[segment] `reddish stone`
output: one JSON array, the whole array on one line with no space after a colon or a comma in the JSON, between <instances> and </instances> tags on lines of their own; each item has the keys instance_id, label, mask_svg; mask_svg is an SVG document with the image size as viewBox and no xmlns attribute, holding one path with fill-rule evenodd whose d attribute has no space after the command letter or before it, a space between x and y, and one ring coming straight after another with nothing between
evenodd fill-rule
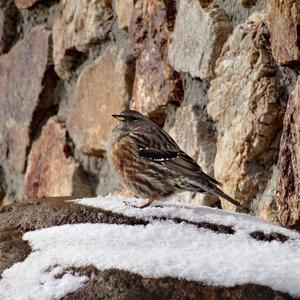
<instances>
[{"instance_id":1,"label":"reddish stone","mask_svg":"<svg viewBox=\"0 0 300 300\"><path fill-rule=\"evenodd\" d=\"M51 117L43 128L41 135L37 141L33 145L28 158L28 166L26 171L24 187L24 195L27 197L35 197L39 198L44 197L67 196L83 196L89 194L89 190L80 175L80 170L77 164L71 155L71 151L68 145L67 136L67 132L63 125L59 123L56 117Z\"/></svg>"},{"instance_id":2,"label":"reddish stone","mask_svg":"<svg viewBox=\"0 0 300 300\"><path fill-rule=\"evenodd\" d=\"M49 54L49 46L50 32L46 30L43 26L38 26L12 49L9 53L0 57L0 89L1 93L0 100L0 158L7 160L11 164L13 168L19 172L23 171L26 159L26 153L30 143L30 135L34 130L37 123L40 122L48 108L53 104L52 92L56 82L56 77L48 60Z\"/></svg>"},{"instance_id":3,"label":"reddish stone","mask_svg":"<svg viewBox=\"0 0 300 300\"><path fill-rule=\"evenodd\" d=\"M153 115L162 113L164 106L169 102L179 102L183 95L181 79L179 73L173 70L167 57L168 47L174 25L174 20L176 13L176 1L158 0L138 0L135 6L129 32L131 40L135 48L136 56L136 69L133 95L132 108L139 111L144 114Z\"/></svg>"},{"instance_id":4,"label":"reddish stone","mask_svg":"<svg viewBox=\"0 0 300 300\"><path fill-rule=\"evenodd\" d=\"M300 9L299 0L268 0L269 4L269 27L271 35L271 43L272 53L276 60L281 64L293 64L297 61L300 62L300 46L299 42L300 38L300 34L299 30L300 24Z\"/></svg>"},{"instance_id":5,"label":"reddish stone","mask_svg":"<svg viewBox=\"0 0 300 300\"><path fill-rule=\"evenodd\" d=\"M300 78L299 78L294 92L292 96L289 100L284 120L283 130L280 147L279 164L279 176L277 186L277 197L276 199L279 210L279 220L283 226L296 226L300 227L300 151L299 153L300 145Z\"/></svg>"}]
</instances>

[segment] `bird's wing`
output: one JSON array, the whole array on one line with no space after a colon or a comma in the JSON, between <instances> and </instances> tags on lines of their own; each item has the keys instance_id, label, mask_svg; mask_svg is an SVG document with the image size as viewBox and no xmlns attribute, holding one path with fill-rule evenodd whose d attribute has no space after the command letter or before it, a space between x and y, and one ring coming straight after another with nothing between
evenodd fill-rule
<instances>
[{"instance_id":1,"label":"bird's wing","mask_svg":"<svg viewBox=\"0 0 300 300\"><path fill-rule=\"evenodd\" d=\"M183 175L187 176L201 179L206 180L214 184L221 186L221 183L216 180L203 172L201 168L194 160L181 150L177 151L165 150L161 150L146 148L139 146L138 148L138 152L141 158L151 161L158 164L162 164L171 169Z\"/></svg>"}]
</instances>

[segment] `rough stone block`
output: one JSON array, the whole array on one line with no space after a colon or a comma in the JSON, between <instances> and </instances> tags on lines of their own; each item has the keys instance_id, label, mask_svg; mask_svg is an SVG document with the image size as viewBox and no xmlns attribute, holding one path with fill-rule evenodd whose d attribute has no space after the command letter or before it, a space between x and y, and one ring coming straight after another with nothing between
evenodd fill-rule
<instances>
[{"instance_id":1,"label":"rough stone block","mask_svg":"<svg viewBox=\"0 0 300 300\"><path fill-rule=\"evenodd\" d=\"M277 187L277 197L276 199L279 211L279 220L282 225L287 226L298 226L300 229L300 151L299 153L300 146L300 78L299 78L292 96L289 100L284 120L283 131L280 144L279 167L279 175Z\"/></svg>"},{"instance_id":2,"label":"rough stone block","mask_svg":"<svg viewBox=\"0 0 300 300\"><path fill-rule=\"evenodd\" d=\"M118 24L119 28L127 29L129 28L132 14L134 5L134 0L114 0L114 4L117 17Z\"/></svg>"},{"instance_id":3,"label":"rough stone block","mask_svg":"<svg viewBox=\"0 0 300 300\"><path fill-rule=\"evenodd\" d=\"M29 35L15 45L9 53L0 57L0 89L1 93L0 100L0 158L8 161L13 168L19 172L23 171L25 165L27 148L30 146L30 136L35 127L41 120L47 110L53 103L52 91L56 82L56 78L51 65L48 60L49 54L50 32L46 30L43 26L36 26Z\"/></svg>"},{"instance_id":4,"label":"rough stone block","mask_svg":"<svg viewBox=\"0 0 300 300\"><path fill-rule=\"evenodd\" d=\"M129 101L131 94L133 73L131 66L126 63L123 52L115 47L109 47L101 56L82 71L77 83L71 105L71 110L67 120L67 126L71 136L81 152L92 155L100 155L106 148L106 141L111 131L115 124L115 120L111 115L119 112L129 106Z\"/></svg>"},{"instance_id":5,"label":"rough stone block","mask_svg":"<svg viewBox=\"0 0 300 300\"><path fill-rule=\"evenodd\" d=\"M53 56L55 65L55 69L57 73L61 78L66 80L70 78L70 68L72 67L74 60L80 56L80 53L87 53L91 44L97 44L106 39L112 26L112 0L93 0L89 1L79 0L74 1L62 0L60 3L54 22L53 29Z\"/></svg>"},{"instance_id":6,"label":"rough stone block","mask_svg":"<svg viewBox=\"0 0 300 300\"><path fill-rule=\"evenodd\" d=\"M179 102L182 97L182 85L180 76L170 65L167 55L171 34L174 24L174 17L176 13L175 1L171 2L166 0L138 0L135 5L129 33L132 42L135 48L136 58L136 71L133 92L132 108L142 113L153 117L162 113L165 105L169 102Z\"/></svg>"},{"instance_id":7,"label":"rough stone block","mask_svg":"<svg viewBox=\"0 0 300 300\"><path fill-rule=\"evenodd\" d=\"M189 72L194 77L199 77L202 79L208 78L213 76L215 63L221 52L222 47L232 30L232 26L226 12L217 5L208 3L212 1L186 0L179 1L179 9L176 18L175 27L171 44L170 44L168 56L171 64L176 71Z\"/></svg>"},{"instance_id":8,"label":"rough stone block","mask_svg":"<svg viewBox=\"0 0 300 300\"><path fill-rule=\"evenodd\" d=\"M90 195L89 189L86 180L84 180L79 167L71 155L71 150L68 144L67 136L67 132L63 125L59 123L56 117L51 117L41 131L41 135L37 141L33 145L28 158L28 164L25 176L24 191L25 197L33 197L40 198L45 197L68 196L83 196Z\"/></svg>"},{"instance_id":9,"label":"rough stone block","mask_svg":"<svg viewBox=\"0 0 300 300\"><path fill-rule=\"evenodd\" d=\"M246 22L238 26L225 44L221 56L216 65L216 79L210 82L208 112L217 123L218 127L218 133L217 152L215 162L215 176L223 185L224 191L245 205L249 204L259 192L263 192L271 174L270 169L274 162L277 151L276 137L282 127L282 123L284 108L280 102L278 94L275 76L276 71L269 48L269 34L262 15L254 15ZM223 203L223 206L234 208L229 204Z\"/></svg>"},{"instance_id":10,"label":"rough stone block","mask_svg":"<svg viewBox=\"0 0 300 300\"><path fill-rule=\"evenodd\" d=\"M268 0L269 15L268 16L269 27L271 35L271 45L273 56L277 60L279 64L293 64L296 62L300 63L300 30L299 32L300 24L300 4L298 0Z\"/></svg>"}]
</instances>

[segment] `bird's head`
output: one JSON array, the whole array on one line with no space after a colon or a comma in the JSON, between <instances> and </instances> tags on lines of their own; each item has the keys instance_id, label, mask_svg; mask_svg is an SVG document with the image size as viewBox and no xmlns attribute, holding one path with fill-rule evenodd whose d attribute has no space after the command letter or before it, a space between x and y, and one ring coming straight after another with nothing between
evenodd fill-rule
<instances>
[{"instance_id":1,"label":"bird's head","mask_svg":"<svg viewBox=\"0 0 300 300\"><path fill-rule=\"evenodd\" d=\"M145 123L150 121L141 114L139 112L132 110L126 110L117 114L111 115L119 121L117 125L114 129L114 131L131 132L140 131Z\"/></svg>"}]
</instances>

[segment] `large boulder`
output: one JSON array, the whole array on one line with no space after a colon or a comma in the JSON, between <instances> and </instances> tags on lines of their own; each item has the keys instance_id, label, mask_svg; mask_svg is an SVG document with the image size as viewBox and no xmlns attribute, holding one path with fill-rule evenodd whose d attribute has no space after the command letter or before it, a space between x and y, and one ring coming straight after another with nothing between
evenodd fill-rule
<instances>
[{"instance_id":1,"label":"large boulder","mask_svg":"<svg viewBox=\"0 0 300 300\"><path fill-rule=\"evenodd\" d=\"M40 200L32 200L22 203L5 207L0 210L0 250L1 254L0 267L0 294L6 299L51 298L62 299L178 299L264 299L291 299L300 295L297 272L300 266L299 253L300 235L291 231L268 224L253 217L202 207L186 207L161 204L141 210L130 206L138 201L111 197L106 198L82 199L74 202L69 198L51 198Z\"/></svg>"}]
</instances>

